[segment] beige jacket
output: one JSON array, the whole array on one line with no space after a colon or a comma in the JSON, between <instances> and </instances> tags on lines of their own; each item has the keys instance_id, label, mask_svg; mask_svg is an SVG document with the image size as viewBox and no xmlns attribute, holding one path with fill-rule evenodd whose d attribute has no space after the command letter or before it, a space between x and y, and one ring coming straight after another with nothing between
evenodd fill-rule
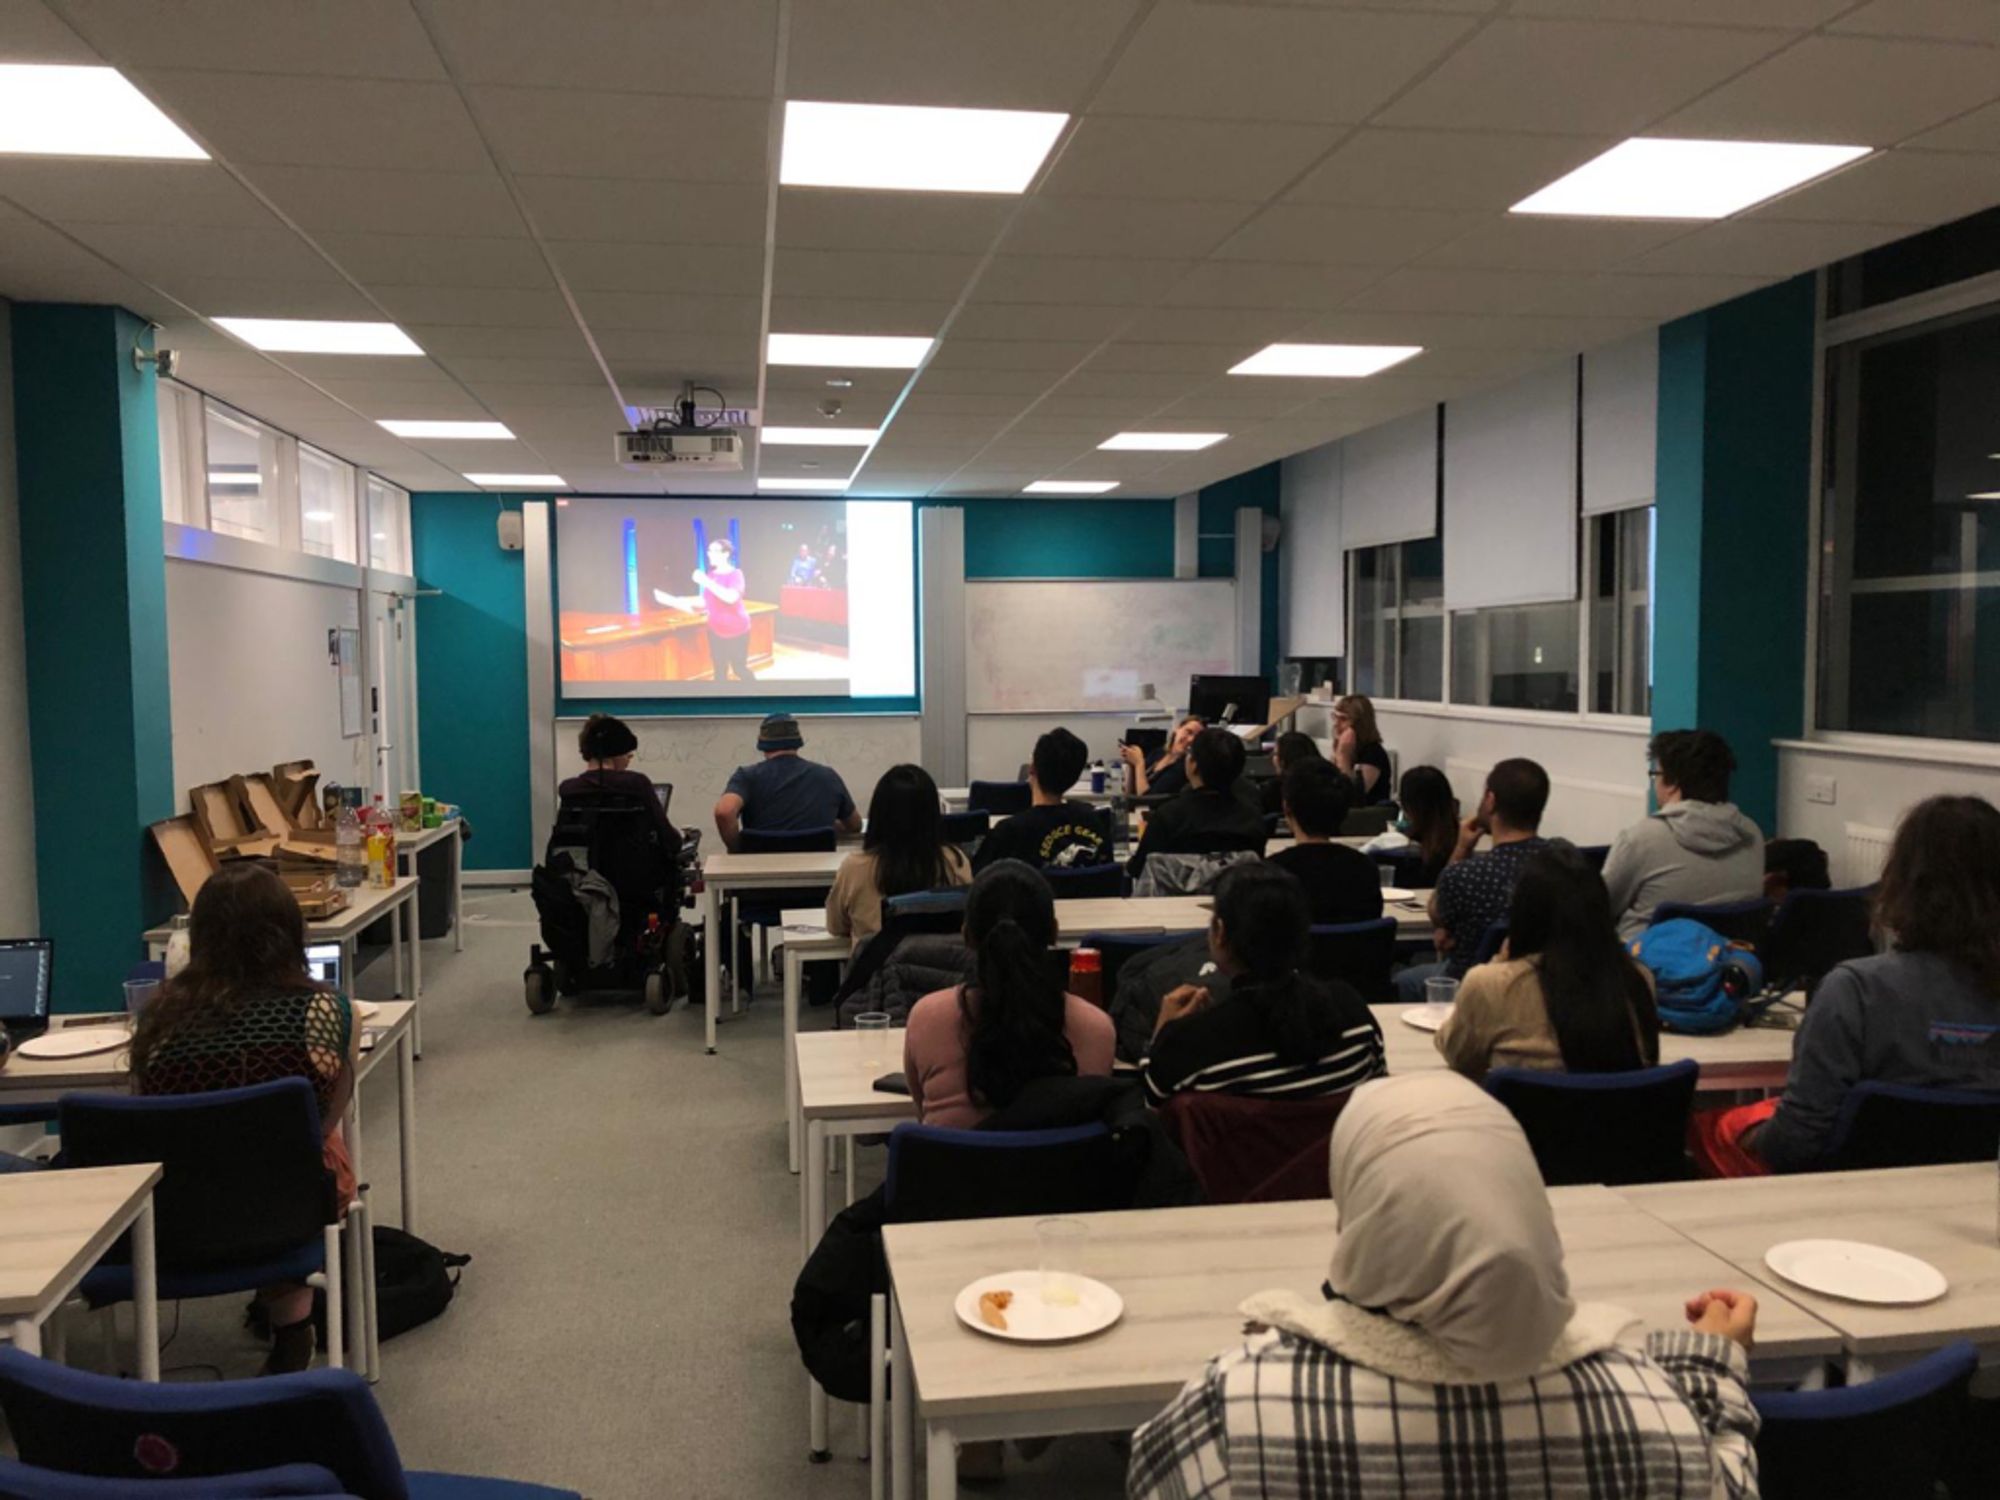
<instances>
[{"instance_id":1,"label":"beige jacket","mask_svg":"<svg viewBox=\"0 0 2000 1500\"><path fill-rule=\"evenodd\" d=\"M1452 1012L1435 1036L1437 1049L1454 1070L1477 1082L1491 1070L1508 1067L1560 1071L1564 1066L1560 1046L1547 1012L1537 964L1533 959L1500 959L1472 968L1462 980ZM1650 988L1652 976L1642 969Z\"/></svg>"},{"instance_id":2,"label":"beige jacket","mask_svg":"<svg viewBox=\"0 0 2000 1500\"><path fill-rule=\"evenodd\" d=\"M883 898L876 881L876 855L871 852L857 852L848 856L839 868L826 902L827 931L834 936L850 936L855 952L881 929L883 918ZM949 845L943 847L946 875L943 885L964 887L972 882L970 862L959 848Z\"/></svg>"}]
</instances>

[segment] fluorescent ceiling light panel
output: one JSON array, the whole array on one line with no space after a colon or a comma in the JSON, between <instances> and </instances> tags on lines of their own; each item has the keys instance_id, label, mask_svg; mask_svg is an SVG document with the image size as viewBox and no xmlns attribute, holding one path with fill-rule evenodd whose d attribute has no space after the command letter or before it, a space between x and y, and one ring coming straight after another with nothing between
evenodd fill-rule
<instances>
[{"instance_id":1,"label":"fluorescent ceiling light panel","mask_svg":"<svg viewBox=\"0 0 2000 1500\"><path fill-rule=\"evenodd\" d=\"M261 485L261 476L258 472L209 470L207 477L208 484L212 487L257 487Z\"/></svg>"},{"instance_id":2,"label":"fluorescent ceiling light panel","mask_svg":"<svg viewBox=\"0 0 2000 1500\"><path fill-rule=\"evenodd\" d=\"M1025 191L1069 118L1067 114L1027 111L794 101L787 102L780 172L782 185L885 190L1015 194Z\"/></svg>"},{"instance_id":3,"label":"fluorescent ceiling light panel","mask_svg":"<svg viewBox=\"0 0 2000 1500\"><path fill-rule=\"evenodd\" d=\"M497 421L473 420L383 419L377 424L397 437L416 439L456 439L512 440L515 435L502 423Z\"/></svg>"},{"instance_id":4,"label":"fluorescent ceiling light panel","mask_svg":"<svg viewBox=\"0 0 2000 1500\"><path fill-rule=\"evenodd\" d=\"M1199 451L1227 439L1227 433L1122 432L1099 444L1099 450L1122 451Z\"/></svg>"},{"instance_id":5,"label":"fluorescent ceiling light panel","mask_svg":"<svg viewBox=\"0 0 2000 1500\"><path fill-rule=\"evenodd\" d=\"M787 478L760 478L757 482L757 489L771 491L844 491L851 482L851 476L846 478L830 479Z\"/></svg>"},{"instance_id":6,"label":"fluorescent ceiling light panel","mask_svg":"<svg viewBox=\"0 0 2000 1500\"><path fill-rule=\"evenodd\" d=\"M1422 353L1422 346L1274 343L1229 369L1229 375L1262 376L1356 378L1370 376Z\"/></svg>"},{"instance_id":7,"label":"fluorescent ceiling light panel","mask_svg":"<svg viewBox=\"0 0 2000 1500\"><path fill-rule=\"evenodd\" d=\"M934 342L930 337L771 333L767 345L767 362L773 365L897 369L913 369L921 363Z\"/></svg>"},{"instance_id":8,"label":"fluorescent ceiling light panel","mask_svg":"<svg viewBox=\"0 0 2000 1500\"><path fill-rule=\"evenodd\" d=\"M213 320L228 332L261 351L355 355L421 356L424 351L395 324L382 322L219 317Z\"/></svg>"},{"instance_id":9,"label":"fluorescent ceiling light panel","mask_svg":"<svg viewBox=\"0 0 2000 1500\"><path fill-rule=\"evenodd\" d=\"M1023 494L1053 494L1084 495L1105 493L1118 487L1118 481L1041 480L1031 483L1025 487Z\"/></svg>"},{"instance_id":10,"label":"fluorescent ceiling light panel","mask_svg":"<svg viewBox=\"0 0 2000 1500\"><path fill-rule=\"evenodd\" d=\"M462 477L484 488L516 488L525 489L568 488L567 482L560 475L527 473L467 473Z\"/></svg>"},{"instance_id":11,"label":"fluorescent ceiling light panel","mask_svg":"<svg viewBox=\"0 0 2000 1500\"><path fill-rule=\"evenodd\" d=\"M1976 492L1968 494L1966 498L1973 500L2000 500L2000 491L1991 491L1989 492Z\"/></svg>"},{"instance_id":12,"label":"fluorescent ceiling light panel","mask_svg":"<svg viewBox=\"0 0 2000 1500\"><path fill-rule=\"evenodd\" d=\"M880 429L834 428L775 426L761 429L758 435L763 444L777 446L868 447L878 438Z\"/></svg>"},{"instance_id":13,"label":"fluorescent ceiling light panel","mask_svg":"<svg viewBox=\"0 0 2000 1500\"><path fill-rule=\"evenodd\" d=\"M0 153L49 156L207 160L208 154L150 102L114 68L100 66L0 64Z\"/></svg>"},{"instance_id":14,"label":"fluorescent ceiling light panel","mask_svg":"<svg viewBox=\"0 0 2000 1500\"><path fill-rule=\"evenodd\" d=\"M317 523L332 522L335 518L335 514L332 510L316 509L302 512L302 518L307 521Z\"/></svg>"},{"instance_id":15,"label":"fluorescent ceiling light panel","mask_svg":"<svg viewBox=\"0 0 2000 1500\"><path fill-rule=\"evenodd\" d=\"M1732 215L1871 153L1872 147L1744 141L1634 138L1625 141L1513 206L1512 213L1560 216L1707 220Z\"/></svg>"}]
</instances>

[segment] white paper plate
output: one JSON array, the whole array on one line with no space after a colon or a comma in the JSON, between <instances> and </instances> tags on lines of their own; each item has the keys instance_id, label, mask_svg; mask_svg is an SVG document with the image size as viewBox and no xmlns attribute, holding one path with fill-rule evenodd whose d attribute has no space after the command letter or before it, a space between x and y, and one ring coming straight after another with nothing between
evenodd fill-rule
<instances>
[{"instance_id":1,"label":"white paper plate","mask_svg":"<svg viewBox=\"0 0 2000 1500\"><path fill-rule=\"evenodd\" d=\"M130 1044L132 1033L124 1026L92 1026L49 1031L20 1044L16 1050L23 1057L45 1059L67 1059L109 1052Z\"/></svg>"},{"instance_id":2,"label":"white paper plate","mask_svg":"<svg viewBox=\"0 0 2000 1500\"><path fill-rule=\"evenodd\" d=\"M1122 1298L1110 1287L1086 1277L1073 1277L1080 1297L1076 1305L1060 1306L1045 1303L1040 1296L1041 1271L1027 1269L987 1276L968 1284L956 1297L954 1307L959 1319L977 1332L1005 1341L1043 1343L1080 1339L1110 1328L1123 1314ZM1002 1330L983 1322L979 1315L979 1301L984 1292L1009 1289L1015 1296L1004 1314L1008 1327Z\"/></svg>"},{"instance_id":3,"label":"white paper plate","mask_svg":"<svg viewBox=\"0 0 2000 1500\"><path fill-rule=\"evenodd\" d=\"M1415 890L1397 887L1384 887L1381 892L1384 902L1406 902L1413 901L1417 894Z\"/></svg>"},{"instance_id":4,"label":"white paper plate","mask_svg":"<svg viewBox=\"0 0 2000 1500\"><path fill-rule=\"evenodd\" d=\"M1807 1239L1780 1243L1765 1252L1765 1265L1780 1277L1808 1290L1852 1301L1885 1305L1914 1305L1934 1301L1946 1294L1949 1285L1943 1274L1927 1262L1889 1248L1858 1242L1827 1239Z\"/></svg>"},{"instance_id":5,"label":"white paper plate","mask_svg":"<svg viewBox=\"0 0 2000 1500\"><path fill-rule=\"evenodd\" d=\"M1426 1004L1408 1008L1401 1013L1400 1018L1404 1023L1420 1030L1433 1033L1439 1030L1451 1013L1451 1006L1433 1006Z\"/></svg>"}]
</instances>

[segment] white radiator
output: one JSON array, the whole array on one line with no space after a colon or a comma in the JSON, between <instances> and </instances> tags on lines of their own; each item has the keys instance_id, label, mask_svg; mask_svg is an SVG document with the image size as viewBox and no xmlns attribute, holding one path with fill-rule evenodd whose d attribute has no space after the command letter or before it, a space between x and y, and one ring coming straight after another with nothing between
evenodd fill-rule
<instances>
[{"instance_id":1,"label":"white radiator","mask_svg":"<svg viewBox=\"0 0 2000 1500\"><path fill-rule=\"evenodd\" d=\"M1837 883L1845 889L1872 884L1879 878L1887 858L1893 834L1892 830L1850 823L1844 825L1844 844L1841 867L1837 872Z\"/></svg>"}]
</instances>

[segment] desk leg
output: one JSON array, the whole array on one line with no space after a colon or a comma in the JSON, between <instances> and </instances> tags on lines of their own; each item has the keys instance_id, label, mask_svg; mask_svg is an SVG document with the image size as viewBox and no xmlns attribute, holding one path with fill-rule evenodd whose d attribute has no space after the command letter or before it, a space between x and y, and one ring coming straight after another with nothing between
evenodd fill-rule
<instances>
[{"instance_id":1,"label":"desk leg","mask_svg":"<svg viewBox=\"0 0 2000 1500\"><path fill-rule=\"evenodd\" d=\"M956 1500L958 1444L949 1427L938 1423L928 1423L926 1427L927 1467L926 1500Z\"/></svg>"},{"instance_id":2,"label":"desk leg","mask_svg":"<svg viewBox=\"0 0 2000 1500\"><path fill-rule=\"evenodd\" d=\"M31 1356L41 1357L43 1351L40 1326L32 1315L25 1315L14 1319L10 1326L10 1340L16 1349Z\"/></svg>"},{"instance_id":3,"label":"desk leg","mask_svg":"<svg viewBox=\"0 0 2000 1500\"><path fill-rule=\"evenodd\" d=\"M340 939L339 948L342 979L350 998L359 998L357 963L358 959L358 945L354 937Z\"/></svg>"},{"instance_id":4,"label":"desk leg","mask_svg":"<svg viewBox=\"0 0 2000 1500\"><path fill-rule=\"evenodd\" d=\"M399 1098L399 1135L402 1207L402 1229L411 1234L417 1233L418 1186L417 1177L415 1082L415 1046L413 1031L406 1031L399 1043L398 1072Z\"/></svg>"},{"instance_id":5,"label":"desk leg","mask_svg":"<svg viewBox=\"0 0 2000 1500\"><path fill-rule=\"evenodd\" d=\"M913 1500L915 1448L914 1435L915 1393L906 1331L900 1311L900 1303L892 1287L890 1299L890 1324L891 1358L889 1400L891 1433L889 1458L892 1500Z\"/></svg>"},{"instance_id":6,"label":"desk leg","mask_svg":"<svg viewBox=\"0 0 2000 1500\"><path fill-rule=\"evenodd\" d=\"M799 1157L802 1128L796 1040L799 1029L803 963L793 944L783 944L783 1063L788 1145L788 1171L799 1172Z\"/></svg>"},{"instance_id":7,"label":"desk leg","mask_svg":"<svg viewBox=\"0 0 2000 1500\"><path fill-rule=\"evenodd\" d=\"M453 835L448 841L451 853L453 891L451 908L454 938L454 951L460 952L464 950L463 879L463 840L462 831L454 820L452 825Z\"/></svg>"},{"instance_id":8,"label":"desk leg","mask_svg":"<svg viewBox=\"0 0 2000 1500\"><path fill-rule=\"evenodd\" d=\"M135 1310L135 1331L139 1376L142 1381L156 1383L160 1380L160 1362L157 1289L157 1268L154 1200L150 1191L133 1224L131 1240Z\"/></svg>"},{"instance_id":9,"label":"desk leg","mask_svg":"<svg viewBox=\"0 0 2000 1500\"><path fill-rule=\"evenodd\" d=\"M404 945L404 902L398 901L391 909L390 914L392 926L392 947L394 974L393 999L405 999L406 971Z\"/></svg>"},{"instance_id":10,"label":"desk leg","mask_svg":"<svg viewBox=\"0 0 2000 1500\"><path fill-rule=\"evenodd\" d=\"M414 895L406 904L411 972L411 996L413 1000L420 998L423 991L420 904Z\"/></svg>"},{"instance_id":11,"label":"desk leg","mask_svg":"<svg viewBox=\"0 0 2000 1500\"><path fill-rule=\"evenodd\" d=\"M717 1026L720 998L720 949L721 939L717 892L712 882L704 880L702 896L702 914L704 937L704 979L706 1050L711 1055L717 1051Z\"/></svg>"},{"instance_id":12,"label":"desk leg","mask_svg":"<svg viewBox=\"0 0 2000 1500\"><path fill-rule=\"evenodd\" d=\"M361 1229L360 1268L361 1281L360 1294L365 1301L359 1361L364 1378L371 1384L378 1383L380 1376L379 1351L379 1305L377 1295L375 1253L373 1237L372 1208L369 1195L365 1191L360 1194L359 1208Z\"/></svg>"},{"instance_id":13,"label":"desk leg","mask_svg":"<svg viewBox=\"0 0 2000 1500\"><path fill-rule=\"evenodd\" d=\"M733 895L730 899L726 925L731 979L731 1014L740 1014L743 1008L746 991L750 988L746 975L741 971L754 967L754 963L746 965L741 962L741 932L737 899Z\"/></svg>"},{"instance_id":14,"label":"desk leg","mask_svg":"<svg viewBox=\"0 0 2000 1500\"><path fill-rule=\"evenodd\" d=\"M808 1125L806 1166L804 1174L807 1196L805 1231L806 1253L808 1257L824 1222L826 1138L824 1126L816 1121ZM828 1451L828 1396L816 1380L810 1383L809 1399L810 1455L818 1462Z\"/></svg>"}]
</instances>

